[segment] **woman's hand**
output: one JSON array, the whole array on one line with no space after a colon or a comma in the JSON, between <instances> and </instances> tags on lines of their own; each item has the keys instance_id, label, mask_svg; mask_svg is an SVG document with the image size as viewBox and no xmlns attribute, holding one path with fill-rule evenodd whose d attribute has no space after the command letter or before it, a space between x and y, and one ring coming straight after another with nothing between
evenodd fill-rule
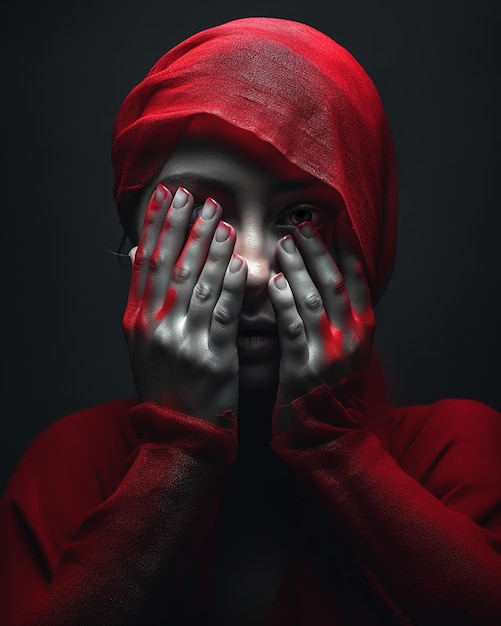
<instances>
[{"instance_id":1,"label":"woman's hand","mask_svg":"<svg viewBox=\"0 0 501 626\"><path fill-rule=\"evenodd\" d=\"M207 199L186 240L193 208L193 197L185 189L178 189L173 199L168 189L159 183L150 200L137 248L131 251L133 266L129 295L123 323L137 391L142 401L152 401L193 416L217 423L217 415L229 410L236 412L238 400L238 357L236 343L239 316L246 280L247 269L244 259L233 254L235 235L233 228L221 220L222 211L220 205L211 199Z\"/></svg>"},{"instance_id":2,"label":"woman's hand","mask_svg":"<svg viewBox=\"0 0 501 626\"><path fill-rule=\"evenodd\" d=\"M288 235L277 243L277 260L283 272L270 280L269 291L276 315L281 349L280 382L277 400L278 404L287 404L322 383L333 384L364 369L368 365L372 344L375 322L369 290L362 265L356 254L345 243L339 246L339 264L343 269L343 274L311 224L307 221L295 229L294 236Z\"/></svg>"}]
</instances>

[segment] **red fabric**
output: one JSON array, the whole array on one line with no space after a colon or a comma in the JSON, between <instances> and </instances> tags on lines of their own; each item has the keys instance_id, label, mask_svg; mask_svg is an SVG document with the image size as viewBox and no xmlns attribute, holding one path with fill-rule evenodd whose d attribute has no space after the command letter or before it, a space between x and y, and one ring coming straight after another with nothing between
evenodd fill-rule
<instances>
[{"instance_id":1,"label":"red fabric","mask_svg":"<svg viewBox=\"0 0 501 626\"><path fill-rule=\"evenodd\" d=\"M291 529L295 539L292 561L265 626L356 624L501 624L501 415L478 402L445 400L429 406L394 409L371 397L362 403L363 380L356 376L334 387L322 385L274 414L272 450L293 478ZM0 622L6 626L116 624L210 624L213 535L225 478L237 452L236 424L229 419L227 429L148 403L127 400L89 409L61 419L41 434L22 459L0 502ZM343 197L360 244L374 296L380 294L390 274L394 250L396 210L396 179L393 149L386 119L373 83L348 52L311 27L285 20L253 18L232 22L196 35L167 53L125 101L118 114L114 131L115 195L122 220L126 225L138 193L154 176L188 120L201 113L216 116L267 141L292 162L337 189ZM271 414L239 415L242 424L271 421Z\"/></svg>"},{"instance_id":2,"label":"red fabric","mask_svg":"<svg viewBox=\"0 0 501 626\"><path fill-rule=\"evenodd\" d=\"M501 624L501 415L475 401L444 400L428 406L384 409L369 406L367 422L358 410L357 380L351 379L332 389L322 385L293 404L294 424L274 437L272 447L296 476L291 524L298 539L290 568L265 626L344 624ZM148 404L120 401L67 416L50 427L32 444L17 469L0 503L1 561L0 623L6 626L22 624L210 624L210 585L211 535L217 513L223 476L234 458L236 443L234 425L225 429Z\"/></svg>"},{"instance_id":3,"label":"red fabric","mask_svg":"<svg viewBox=\"0 0 501 626\"><path fill-rule=\"evenodd\" d=\"M341 194L360 244L370 285L375 299L380 295L390 276L395 248L397 193L395 158L391 136L381 102L373 83L352 55L324 34L305 24L274 18L245 18L232 21L196 34L169 51L156 63L142 82L131 91L118 111L113 132L114 193L122 222L126 228L138 198L137 193L149 183L163 163L191 115L206 114L216 116L270 143L291 162L333 187Z\"/></svg>"}]
</instances>

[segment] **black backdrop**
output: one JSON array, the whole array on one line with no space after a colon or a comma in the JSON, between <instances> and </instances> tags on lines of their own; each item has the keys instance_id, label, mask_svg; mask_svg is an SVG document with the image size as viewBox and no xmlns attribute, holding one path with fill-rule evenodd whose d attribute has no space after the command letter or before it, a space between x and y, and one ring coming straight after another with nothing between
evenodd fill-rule
<instances>
[{"instance_id":1,"label":"black backdrop","mask_svg":"<svg viewBox=\"0 0 501 626\"><path fill-rule=\"evenodd\" d=\"M400 174L399 246L393 280L377 308L377 345L389 372L391 396L396 404L432 401L447 396L476 398L501 410L500 359L501 349L500 310L499 203L499 67L495 36L495 3L484 0L435 1L308 0L299 4L282 0L228 2L170 2L155 0L71 3L63 0L35 0L1 8L2 84L2 357L2 487L31 439L45 426L69 411L134 393L120 321L127 291L128 271L109 250L116 250L121 235L111 196L110 133L115 112L126 94L166 49L197 30L240 16L265 15L298 19L324 31L350 50L366 68L381 93L395 137Z\"/></svg>"}]
</instances>

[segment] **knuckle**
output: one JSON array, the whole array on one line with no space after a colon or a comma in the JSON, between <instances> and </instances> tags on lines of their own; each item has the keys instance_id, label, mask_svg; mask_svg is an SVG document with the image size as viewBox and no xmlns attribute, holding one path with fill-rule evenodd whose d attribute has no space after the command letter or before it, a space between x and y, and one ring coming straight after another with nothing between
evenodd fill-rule
<instances>
[{"instance_id":1,"label":"knuckle","mask_svg":"<svg viewBox=\"0 0 501 626\"><path fill-rule=\"evenodd\" d=\"M344 279L341 275L337 275L333 277L332 284L333 288L336 293L340 294L344 291L345 287Z\"/></svg>"},{"instance_id":2,"label":"knuckle","mask_svg":"<svg viewBox=\"0 0 501 626\"><path fill-rule=\"evenodd\" d=\"M232 320L233 316L231 311L228 306L223 304L218 304L220 305L216 306L213 312L213 319L217 322L223 325L228 325Z\"/></svg>"},{"instance_id":3,"label":"knuckle","mask_svg":"<svg viewBox=\"0 0 501 626\"><path fill-rule=\"evenodd\" d=\"M181 283L185 281L190 277L191 273L191 269L187 263L180 263L175 266L173 273L173 280L178 283Z\"/></svg>"},{"instance_id":4,"label":"knuckle","mask_svg":"<svg viewBox=\"0 0 501 626\"><path fill-rule=\"evenodd\" d=\"M205 234L204 222L196 222L190 231L189 236L189 241L196 243L204 238Z\"/></svg>"},{"instance_id":5,"label":"knuckle","mask_svg":"<svg viewBox=\"0 0 501 626\"><path fill-rule=\"evenodd\" d=\"M149 263L149 256L141 246L140 245L136 251L134 262L134 265L139 267L140 268L144 268L148 267Z\"/></svg>"},{"instance_id":6,"label":"knuckle","mask_svg":"<svg viewBox=\"0 0 501 626\"><path fill-rule=\"evenodd\" d=\"M157 219L157 215L155 211L150 206L147 210L144 218L143 229L148 228L152 226L156 223Z\"/></svg>"},{"instance_id":7,"label":"knuckle","mask_svg":"<svg viewBox=\"0 0 501 626\"><path fill-rule=\"evenodd\" d=\"M286 331L288 338L295 339L301 336L304 330L304 325L303 321L299 318L292 320L286 325Z\"/></svg>"},{"instance_id":8,"label":"knuckle","mask_svg":"<svg viewBox=\"0 0 501 626\"><path fill-rule=\"evenodd\" d=\"M176 225L176 220L172 218L172 214L168 213L165 218L162 225L163 236L164 236L175 229Z\"/></svg>"},{"instance_id":9,"label":"knuckle","mask_svg":"<svg viewBox=\"0 0 501 626\"><path fill-rule=\"evenodd\" d=\"M323 310L323 303L322 299L318 293L313 292L306 295L305 300L306 307L310 310L316 312Z\"/></svg>"},{"instance_id":10,"label":"knuckle","mask_svg":"<svg viewBox=\"0 0 501 626\"><path fill-rule=\"evenodd\" d=\"M214 291L210 285L206 282L198 282L195 286L193 290L193 294L196 300L201 302L205 302L211 299L214 295Z\"/></svg>"},{"instance_id":11,"label":"knuckle","mask_svg":"<svg viewBox=\"0 0 501 626\"><path fill-rule=\"evenodd\" d=\"M329 266L325 270L320 273L319 278L319 283L322 289L326 289L327 290L331 289L333 285L338 279L340 275L338 271L333 268Z\"/></svg>"},{"instance_id":12,"label":"knuckle","mask_svg":"<svg viewBox=\"0 0 501 626\"><path fill-rule=\"evenodd\" d=\"M149 268L151 272L156 272L164 267L166 258L164 253L158 252L159 253L154 253L151 257L149 261Z\"/></svg>"}]
</instances>

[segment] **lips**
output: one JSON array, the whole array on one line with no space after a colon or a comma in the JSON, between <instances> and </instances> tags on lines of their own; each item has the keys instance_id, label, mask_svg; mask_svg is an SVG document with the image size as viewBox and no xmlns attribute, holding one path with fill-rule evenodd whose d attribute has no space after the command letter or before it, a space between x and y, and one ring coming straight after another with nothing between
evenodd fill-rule
<instances>
[{"instance_id":1,"label":"lips","mask_svg":"<svg viewBox=\"0 0 501 626\"><path fill-rule=\"evenodd\" d=\"M238 333L244 335L258 335L275 334L277 333L276 324L274 320L264 317L257 317L253 318L240 318Z\"/></svg>"},{"instance_id":2,"label":"lips","mask_svg":"<svg viewBox=\"0 0 501 626\"><path fill-rule=\"evenodd\" d=\"M269 320L255 319L257 320L241 320L238 332L237 343L240 358L247 360L257 360L269 356L277 352L279 346L277 329L275 324Z\"/></svg>"}]
</instances>

